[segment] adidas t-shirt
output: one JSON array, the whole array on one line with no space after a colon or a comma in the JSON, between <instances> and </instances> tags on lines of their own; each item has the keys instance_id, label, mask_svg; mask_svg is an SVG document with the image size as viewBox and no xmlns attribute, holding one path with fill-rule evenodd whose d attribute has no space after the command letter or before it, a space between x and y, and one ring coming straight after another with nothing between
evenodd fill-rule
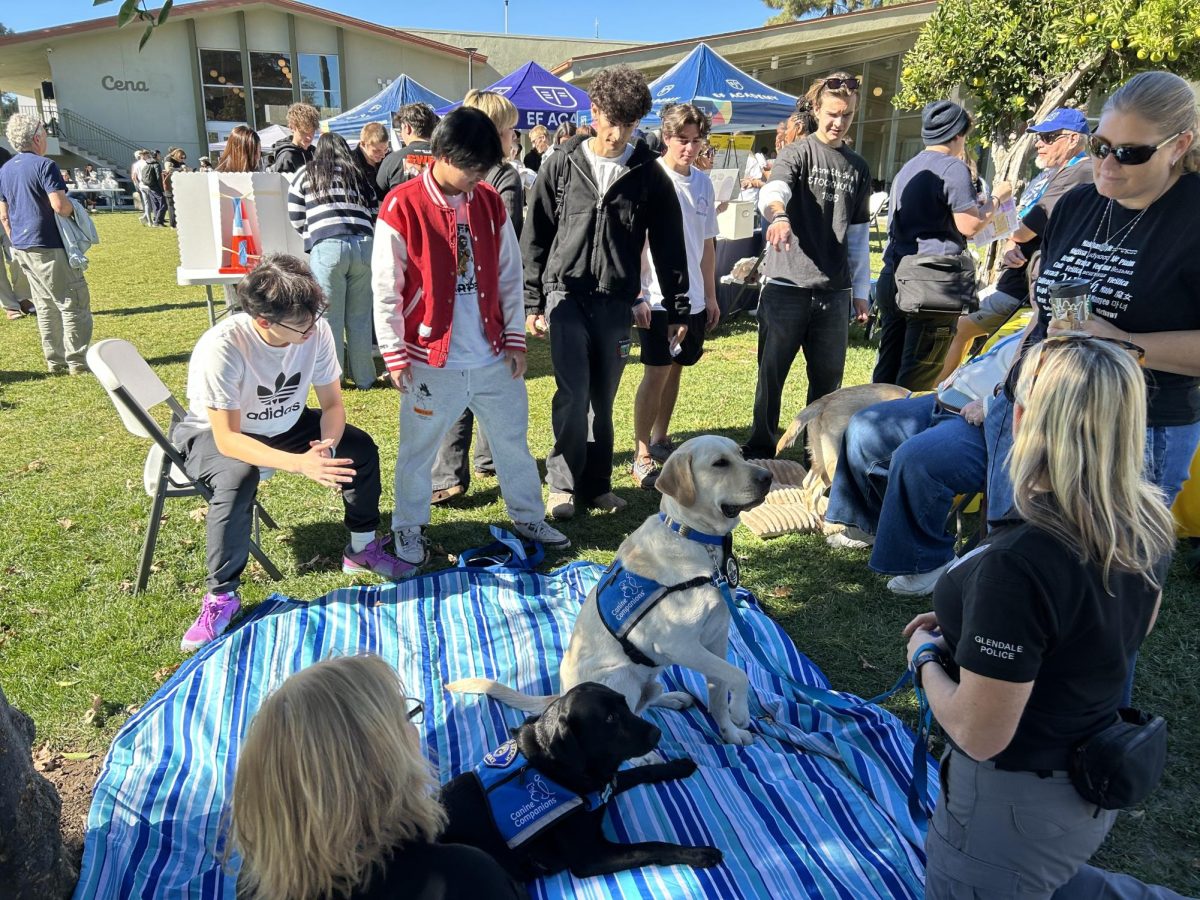
<instances>
[{"instance_id":1,"label":"adidas t-shirt","mask_svg":"<svg viewBox=\"0 0 1200 900\"><path fill-rule=\"evenodd\" d=\"M240 431L266 437L282 434L295 425L306 403L309 387L328 385L340 377L341 370L337 362L332 333L326 320L320 320L313 335L303 343L274 348L265 342L255 328L253 317L240 312L209 329L196 344L190 360L187 390L189 410L179 430L209 430L208 409L240 410Z\"/></svg>"},{"instance_id":2,"label":"adidas t-shirt","mask_svg":"<svg viewBox=\"0 0 1200 900\"><path fill-rule=\"evenodd\" d=\"M688 175L681 175L672 170L663 157L657 161L670 178L674 187L681 207L684 229L684 240L687 258L690 310L693 315L705 310L705 285L701 269L701 262L706 242L718 236L715 193L710 176L693 165ZM654 311L663 309L663 296L648 248L648 243L643 250L642 275L643 292Z\"/></svg>"}]
</instances>

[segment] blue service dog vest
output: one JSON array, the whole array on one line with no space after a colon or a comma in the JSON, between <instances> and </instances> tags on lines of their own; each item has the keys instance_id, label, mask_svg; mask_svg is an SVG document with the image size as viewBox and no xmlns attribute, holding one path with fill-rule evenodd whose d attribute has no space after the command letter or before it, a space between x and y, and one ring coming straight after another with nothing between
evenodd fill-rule
<instances>
[{"instance_id":1,"label":"blue service dog vest","mask_svg":"<svg viewBox=\"0 0 1200 900\"><path fill-rule=\"evenodd\" d=\"M510 740L485 756L474 772L483 790L495 825L509 848L516 848L537 835L560 818L578 808L594 810L604 805L611 796L611 784L604 791L581 795L561 785L531 765L517 748L515 741Z\"/></svg>"}]
</instances>

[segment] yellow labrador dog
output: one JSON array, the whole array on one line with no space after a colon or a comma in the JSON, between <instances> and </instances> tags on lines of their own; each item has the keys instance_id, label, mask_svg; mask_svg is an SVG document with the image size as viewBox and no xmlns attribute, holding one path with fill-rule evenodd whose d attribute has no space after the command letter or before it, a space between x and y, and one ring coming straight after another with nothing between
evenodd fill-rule
<instances>
[{"instance_id":1,"label":"yellow labrador dog","mask_svg":"<svg viewBox=\"0 0 1200 900\"><path fill-rule=\"evenodd\" d=\"M727 537L739 522L740 512L763 503L772 479L768 470L744 461L735 441L720 436L702 436L685 441L667 460L655 485L663 495L659 510L621 543L613 564L584 603L560 668L561 694L584 682L598 682L622 694L635 714L652 705L682 710L694 702L687 692L664 692L658 678L663 668L676 663L705 675L711 712L726 743L750 745L747 675L726 660L731 615L713 579L725 560ZM447 685L454 692L485 694L526 712L540 713L556 696L530 696L488 679L470 678Z\"/></svg>"}]
</instances>

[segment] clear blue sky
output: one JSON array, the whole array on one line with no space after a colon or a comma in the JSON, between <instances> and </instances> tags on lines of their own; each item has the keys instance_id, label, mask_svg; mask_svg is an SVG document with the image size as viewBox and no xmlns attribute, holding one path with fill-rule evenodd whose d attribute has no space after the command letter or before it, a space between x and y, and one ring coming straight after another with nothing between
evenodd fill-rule
<instances>
[{"instance_id":1,"label":"clear blue sky","mask_svg":"<svg viewBox=\"0 0 1200 900\"><path fill-rule=\"evenodd\" d=\"M773 12L759 0L652 0L648 3L642 0L509 0L510 33L583 37L594 37L597 17L601 38L620 40L664 41L760 26ZM449 3L383 3L371 0L309 0L315 5L392 27L432 28L503 32L504 0L455 0ZM0 23L19 32L117 14L120 0L94 7L90 0L40 0L36 2L0 2Z\"/></svg>"}]
</instances>

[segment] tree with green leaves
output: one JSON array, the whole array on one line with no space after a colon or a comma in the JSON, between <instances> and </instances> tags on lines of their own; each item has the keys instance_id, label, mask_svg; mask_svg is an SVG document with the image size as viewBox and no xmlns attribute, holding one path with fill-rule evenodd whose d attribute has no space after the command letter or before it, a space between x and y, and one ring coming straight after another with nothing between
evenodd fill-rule
<instances>
[{"instance_id":1,"label":"tree with green leaves","mask_svg":"<svg viewBox=\"0 0 1200 900\"><path fill-rule=\"evenodd\" d=\"M1024 132L1027 120L1039 120L1058 106L1085 106L1090 95L1110 91L1139 70L1164 67L1191 80L1200 76L1200 0L943 0L935 14L926 23L913 49L904 57L901 88L894 101L901 109L917 109L929 101L946 98L959 86L967 92L980 142L992 148L997 180L1015 181L1033 145L1033 136Z\"/></svg>"},{"instance_id":2,"label":"tree with green leaves","mask_svg":"<svg viewBox=\"0 0 1200 900\"><path fill-rule=\"evenodd\" d=\"M163 5L156 13L151 11L146 4L146 0L120 0L121 4L117 17L118 27L122 28L133 22L145 23L145 27L138 46L139 51L143 48L153 33L154 28L165 23L175 0L164 0ZM93 0L93 6L98 6L112 2L114 0Z\"/></svg>"},{"instance_id":3,"label":"tree with green leaves","mask_svg":"<svg viewBox=\"0 0 1200 900\"><path fill-rule=\"evenodd\" d=\"M805 19L836 15L882 5L880 0L763 0L767 7L781 11L767 20L767 24L777 24L789 22L799 19Z\"/></svg>"}]
</instances>

